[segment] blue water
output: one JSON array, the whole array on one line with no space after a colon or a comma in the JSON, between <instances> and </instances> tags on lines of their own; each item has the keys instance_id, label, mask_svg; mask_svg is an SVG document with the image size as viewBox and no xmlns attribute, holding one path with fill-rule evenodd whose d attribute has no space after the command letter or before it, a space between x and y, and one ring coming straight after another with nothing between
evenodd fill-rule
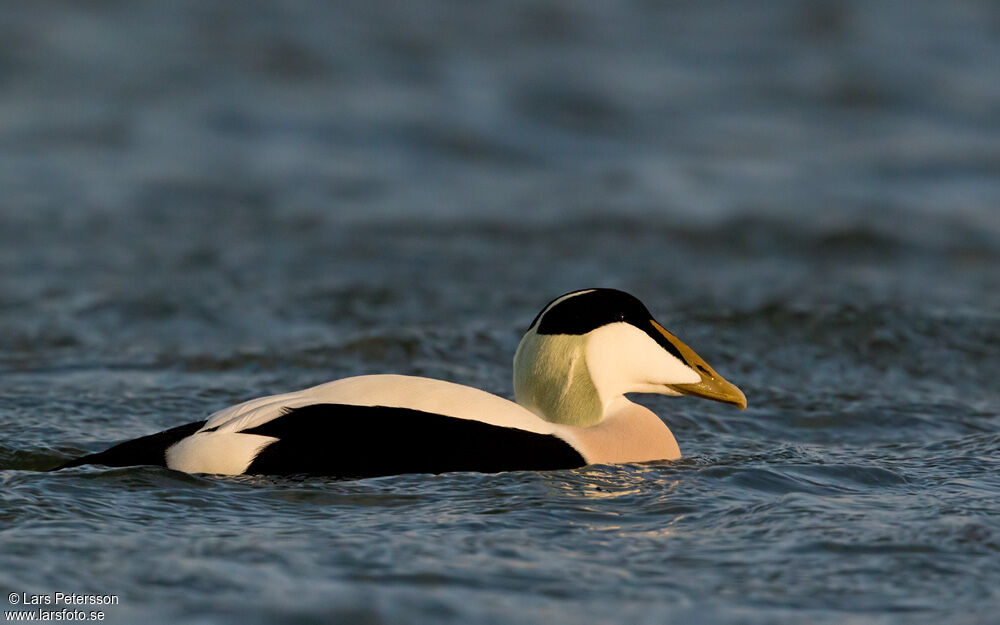
<instances>
[{"instance_id":1,"label":"blue water","mask_svg":"<svg viewBox=\"0 0 1000 625\"><path fill-rule=\"evenodd\" d=\"M993 2L724 2L292 3L108 1L16 3L0 12L0 593L101 593L120 598L104 610L112 623L194 623L990 623L1000 614L1000 10ZM748 411L688 398L636 397L668 422L685 456L681 462L592 467L552 473L410 475L348 482L193 476L148 467L40 472L75 455L193 420L238 401L355 374L393 372L449 379L510 397L510 362L521 332L547 300L590 285L626 289L750 398Z\"/></svg>"}]
</instances>

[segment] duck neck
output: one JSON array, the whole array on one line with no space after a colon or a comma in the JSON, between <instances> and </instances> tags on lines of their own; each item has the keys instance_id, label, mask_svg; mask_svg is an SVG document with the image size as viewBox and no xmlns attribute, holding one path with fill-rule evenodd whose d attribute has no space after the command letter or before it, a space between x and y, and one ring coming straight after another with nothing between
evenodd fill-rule
<instances>
[{"instance_id":1,"label":"duck neck","mask_svg":"<svg viewBox=\"0 0 1000 625\"><path fill-rule=\"evenodd\" d=\"M605 415L605 404L592 380L585 355L583 336L559 335L538 335L531 331L522 340L514 357L514 382L515 398L518 403L549 422L580 427L589 427L600 423Z\"/></svg>"}]
</instances>

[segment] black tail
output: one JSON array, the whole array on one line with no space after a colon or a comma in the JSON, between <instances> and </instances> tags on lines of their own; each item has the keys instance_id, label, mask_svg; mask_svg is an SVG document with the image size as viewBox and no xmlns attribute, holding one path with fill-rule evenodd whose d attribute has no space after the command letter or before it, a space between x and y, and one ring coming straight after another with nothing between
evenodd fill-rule
<instances>
[{"instance_id":1,"label":"black tail","mask_svg":"<svg viewBox=\"0 0 1000 625\"><path fill-rule=\"evenodd\" d=\"M120 443L104 451L83 456L51 469L53 471L90 464L96 464L116 467L142 465L166 466L165 452L172 445L182 439L198 431L205 425L206 421L201 421L178 426L161 432Z\"/></svg>"}]
</instances>

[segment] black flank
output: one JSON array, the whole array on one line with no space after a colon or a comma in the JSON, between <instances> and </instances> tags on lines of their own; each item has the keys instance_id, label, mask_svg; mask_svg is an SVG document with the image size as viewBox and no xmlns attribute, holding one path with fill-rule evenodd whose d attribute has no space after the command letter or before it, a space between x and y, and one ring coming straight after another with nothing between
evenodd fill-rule
<instances>
[{"instance_id":1,"label":"black flank","mask_svg":"<svg viewBox=\"0 0 1000 625\"><path fill-rule=\"evenodd\" d=\"M102 452L86 455L59 466L51 470L59 470L89 464L94 464L117 467L124 466L147 465L166 466L165 452L171 445L196 432L207 423L204 420L175 427L165 431L120 443Z\"/></svg>"},{"instance_id":2,"label":"black flank","mask_svg":"<svg viewBox=\"0 0 1000 625\"><path fill-rule=\"evenodd\" d=\"M554 470L585 466L585 460L571 445L556 437L404 408L334 404L315 404L288 410L285 414L243 433L275 437L279 439L262 450L246 470L249 474L334 476L348 478L370 477L410 473L439 473L459 471L490 473L524 470Z\"/></svg>"}]
</instances>

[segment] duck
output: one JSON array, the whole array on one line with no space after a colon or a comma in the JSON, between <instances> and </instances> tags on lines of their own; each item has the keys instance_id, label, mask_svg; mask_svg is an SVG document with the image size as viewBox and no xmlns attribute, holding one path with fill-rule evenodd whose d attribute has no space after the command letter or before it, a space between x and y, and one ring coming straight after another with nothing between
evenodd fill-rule
<instances>
[{"instance_id":1,"label":"duck","mask_svg":"<svg viewBox=\"0 0 1000 625\"><path fill-rule=\"evenodd\" d=\"M53 470L89 465L119 466L156 465L191 474L321 476L350 479L414 473L537 471L572 469L589 465L667 461L682 458L678 444L666 423L650 410L625 396L632 393L698 397L747 408L746 395L655 320L641 300L623 291L607 288L591 288L565 293L546 304L528 327L513 356L513 401L473 387L442 380L398 374L361 375L332 381L302 390L253 399L219 410L207 418L136 439L67 462Z\"/></svg>"}]
</instances>

